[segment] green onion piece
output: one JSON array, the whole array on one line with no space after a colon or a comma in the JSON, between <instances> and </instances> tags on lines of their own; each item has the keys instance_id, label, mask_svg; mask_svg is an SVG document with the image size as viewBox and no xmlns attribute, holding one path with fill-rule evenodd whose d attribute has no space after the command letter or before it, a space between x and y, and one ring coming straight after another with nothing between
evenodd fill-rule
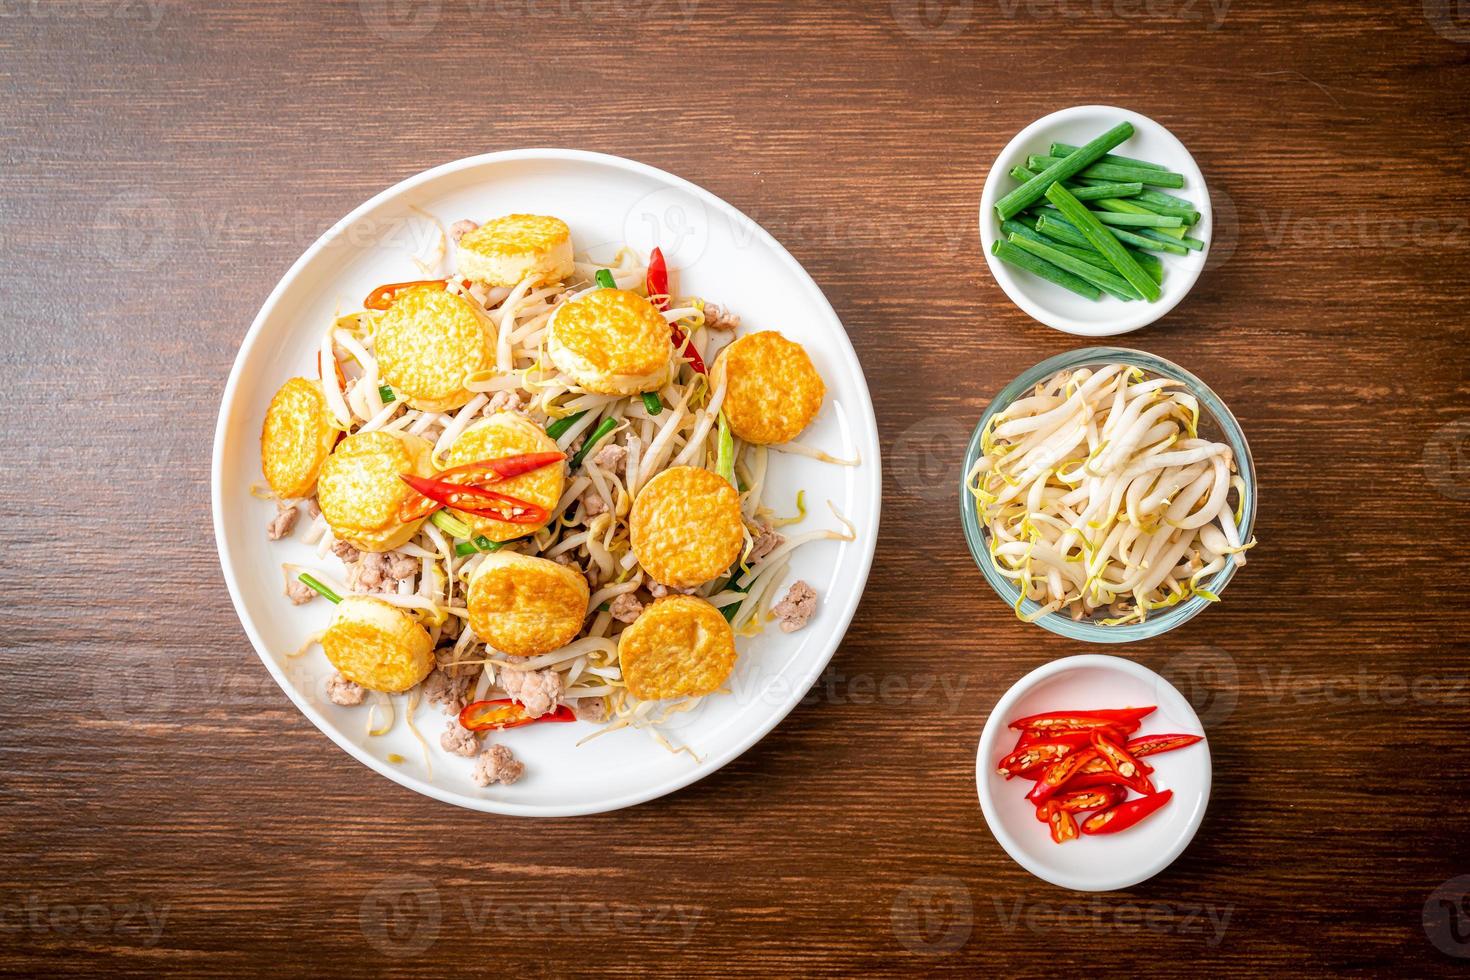
<instances>
[{"instance_id":1,"label":"green onion piece","mask_svg":"<svg viewBox=\"0 0 1470 980\"><path fill-rule=\"evenodd\" d=\"M331 602L337 604L342 601L342 597L311 575L303 572L298 575L298 580Z\"/></svg>"},{"instance_id":2,"label":"green onion piece","mask_svg":"<svg viewBox=\"0 0 1470 980\"><path fill-rule=\"evenodd\" d=\"M441 509L434 511L430 518L431 523L455 538L469 538L474 532L469 525Z\"/></svg>"},{"instance_id":3,"label":"green onion piece","mask_svg":"<svg viewBox=\"0 0 1470 980\"><path fill-rule=\"evenodd\" d=\"M390 403L396 400L396 396L390 385L382 384L378 388L381 399L385 404Z\"/></svg>"},{"instance_id":4,"label":"green onion piece","mask_svg":"<svg viewBox=\"0 0 1470 980\"><path fill-rule=\"evenodd\" d=\"M1155 209L1157 213L1174 214L1184 217L1192 223L1199 220L1199 212L1193 203L1184 199L1149 189L1146 189L1134 197L1138 204ZM1085 185L1094 186L1104 182L1092 179L1080 178L1078 182Z\"/></svg>"},{"instance_id":5,"label":"green onion piece","mask_svg":"<svg viewBox=\"0 0 1470 980\"><path fill-rule=\"evenodd\" d=\"M586 414L586 410L584 410L554 421L546 427L546 433L551 439L556 440L566 433L572 426Z\"/></svg>"},{"instance_id":6,"label":"green onion piece","mask_svg":"<svg viewBox=\"0 0 1470 980\"><path fill-rule=\"evenodd\" d=\"M1038 219L1036 230L1047 236L1072 244L1087 247L1092 246L1076 227L1058 216L1043 214ZM1140 235L1135 235L1123 229L1114 229L1113 234L1120 241L1138 248L1180 255L1187 255L1189 249L1172 241L1144 237Z\"/></svg>"},{"instance_id":7,"label":"green onion piece","mask_svg":"<svg viewBox=\"0 0 1470 980\"><path fill-rule=\"evenodd\" d=\"M617 424L616 420L612 418L604 418L598 425L590 436L576 453L570 463L570 467L574 469L580 466L586 457L596 445L600 441L613 431Z\"/></svg>"},{"instance_id":8,"label":"green onion piece","mask_svg":"<svg viewBox=\"0 0 1470 980\"><path fill-rule=\"evenodd\" d=\"M1154 214L1131 214L1106 211L1093 211L1094 216L1103 224L1127 227L1161 229L1159 230L1179 229L1182 236L1182 219L1176 216L1169 216Z\"/></svg>"},{"instance_id":9,"label":"green onion piece","mask_svg":"<svg viewBox=\"0 0 1470 980\"><path fill-rule=\"evenodd\" d=\"M1064 253L1048 244L1039 243L1019 236L1010 238L1011 243L1039 258L1071 273L1123 300L1129 301L1141 298L1141 294L1124 279L1111 270L1103 269Z\"/></svg>"},{"instance_id":10,"label":"green onion piece","mask_svg":"<svg viewBox=\"0 0 1470 980\"><path fill-rule=\"evenodd\" d=\"M1150 162L1124 156L1112 154L1107 154L1100 158L1101 163L1158 170L1165 170L1168 168ZM1070 144L1054 142L1050 144L1050 155L1061 158L1066 157L1077 151L1079 147Z\"/></svg>"},{"instance_id":11,"label":"green onion piece","mask_svg":"<svg viewBox=\"0 0 1470 980\"><path fill-rule=\"evenodd\" d=\"M610 270L606 269L599 269L595 275L595 280L597 285L603 288L616 288L616 282Z\"/></svg>"},{"instance_id":12,"label":"green onion piece","mask_svg":"<svg viewBox=\"0 0 1470 980\"><path fill-rule=\"evenodd\" d=\"M1065 183L1079 200L1093 200L1105 198L1119 198L1137 195L1143 191L1143 183L1099 183L1094 186L1076 185L1070 182ZM1023 182L1032 179L1036 173L1023 167L1017 166L1010 171L1011 178Z\"/></svg>"},{"instance_id":13,"label":"green onion piece","mask_svg":"<svg viewBox=\"0 0 1470 980\"><path fill-rule=\"evenodd\" d=\"M1074 176L1109 150L1123 142L1133 135L1134 129L1130 123L1123 122L1087 144L1076 152L1047 166L1033 178L1004 196L995 205L997 213L1002 220L1012 217L1040 199L1050 185Z\"/></svg>"},{"instance_id":14,"label":"green onion piece","mask_svg":"<svg viewBox=\"0 0 1470 980\"><path fill-rule=\"evenodd\" d=\"M1152 279L1126 251L1116 236L1060 184L1054 184L1045 191L1047 197L1086 238L1091 246L1105 257L1124 278L1150 302L1157 301L1161 294L1160 285Z\"/></svg>"},{"instance_id":15,"label":"green onion piece","mask_svg":"<svg viewBox=\"0 0 1470 980\"><path fill-rule=\"evenodd\" d=\"M1090 282L1034 255L1008 240L996 239L992 246L992 252L998 258L1012 265L1030 272L1086 298L1096 300L1102 292Z\"/></svg>"},{"instance_id":16,"label":"green onion piece","mask_svg":"<svg viewBox=\"0 0 1470 980\"><path fill-rule=\"evenodd\" d=\"M1200 251L1205 247L1205 242L1187 235L1178 237L1177 242L1187 250ZM1168 233L1169 229L1139 229L1139 234L1155 239L1155 232L1159 233L1156 240L1161 243L1173 244L1174 242L1162 236Z\"/></svg>"},{"instance_id":17,"label":"green onion piece","mask_svg":"<svg viewBox=\"0 0 1470 980\"><path fill-rule=\"evenodd\" d=\"M716 469L718 475L733 485L735 484L734 463L734 448L733 435L727 419L722 410L718 414L718 447Z\"/></svg>"},{"instance_id":18,"label":"green onion piece","mask_svg":"<svg viewBox=\"0 0 1470 980\"><path fill-rule=\"evenodd\" d=\"M1036 229L1043 236L1036 240L1050 244L1093 264L1111 271L1112 266L1088 244L1084 236L1063 219L1048 214L1037 218ZM1163 263L1155 256L1144 252L1130 250L1130 254L1158 283L1163 281ZM1017 233L1015 229L1008 229L1004 223L1003 228L1008 234ZM1044 231L1041 226L1044 220L1046 226Z\"/></svg>"},{"instance_id":19,"label":"green onion piece","mask_svg":"<svg viewBox=\"0 0 1470 980\"><path fill-rule=\"evenodd\" d=\"M645 408L650 415L657 416L663 411L663 405L657 393L655 392L643 392L642 399Z\"/></svg>"},{"instance_id":20,"label":"green onion piece","mask_svg":"<svg viewBox=\"0 0 1470 980\"><path fill-rule=\"evenodd\" d=\"M478 552L495 552L504 547L504 543L492 541L483 535L475 535L469 540L458 543L455 547L456 555L462 557L474 554Z\"/></svg>"},{"instance_id":21,"label":"green onion piece","mask_svg":"<svg viewBox=\"0 0 1470 980\"><path fill-rule=\"evenodd\" d=\"M1148 185L1182 189L1185 180L1182 174L1169 171L1095 163L1079 170L1073 170L1072 174L1083 178L1121 182L1137 182ZM1037 155L1028 156L1027 167L1034 170L1044 168L1043 173L1049 172L1059 164L1075 160L1077 154L1065 158Z\"/></svg>"}]
</instances>

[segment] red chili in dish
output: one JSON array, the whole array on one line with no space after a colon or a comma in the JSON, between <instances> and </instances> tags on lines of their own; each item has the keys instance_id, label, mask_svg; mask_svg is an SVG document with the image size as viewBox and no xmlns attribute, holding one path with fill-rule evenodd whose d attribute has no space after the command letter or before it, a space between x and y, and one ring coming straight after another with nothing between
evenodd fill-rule
<instances>
[{"instance_id":1,"label":"red chili in dish","mask_svg":"<svg viewBox=\"0 0 1470 980\"><path fill-rule=\"evenodd\" d=\"M1117 833L1133 826L1160 809L1172 799L1173 791L1167 789L1114 807L1088 817L1082 824L1082 831L1090 835Z\"/></svg>"},{"instance_id":2,"label":"red chili in dish","mask_svg":"<svg viewBox=\"0 0 1470 980\"><path fill-rule=\"evenodd\" d=\"M460 713L459 720L461 726L470 731L504 730L542 722L570 722L576 720L572 709L565 705L558 705L553 711L534 718L527 713L522 705L509 698L474 702L466 706Z\"/></svg>"}]
</instances>

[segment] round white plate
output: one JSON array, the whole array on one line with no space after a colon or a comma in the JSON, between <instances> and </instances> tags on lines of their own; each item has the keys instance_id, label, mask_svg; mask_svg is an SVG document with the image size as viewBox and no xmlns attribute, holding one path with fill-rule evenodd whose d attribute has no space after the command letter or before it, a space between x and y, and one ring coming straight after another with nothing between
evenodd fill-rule
<instances>
[{"instance_id":1,"label":"round white plate","mask_svg":"<svg viewBox=\"0 0 1470 980\"><path fill-rule=\"evenodd\" d=\"M1157 706L1157 710L1143 718L1137 735L1172 733L1205 735L1195 711L1179 691L1160 675L1133 661L1106 655L1081 655L1053 661L1027 674L1002 697L987 719L977 754L976 779L982 810L992 834L1014 860L1037 877L1060 886L1087 892L1123 889L1153 877L1171 864L1189 846L1203 818L1210 794L1212 770L1208 741L1147 757L1156 789L1173 789L1174 796L1163 808L1134 827L1111 835L1087 836L1059 845L1051 840L1048 825L1036 819L1034 807L1024 799L1033 782L1021 778L1007 779L996 771L997 763L1014 748L1017 733L1008 727L1011 721L1045 711Z\"/></svg>"},{"instance_id":2,"label":"round white plate","mask_svg":"<svg viewBox=\"0 0 1470 980\"><path fill-rule=\"evenodd\" d=\"M992 165L982 192L979 220L982 247L989 267L1001 288L1024 312L1047 326L1079 336L1098 337L1126 333L1155 322L1171 311L1190 291L1204 268L1213 230L1209 192L1201 171L1186 148L1168 129L1144 115L1118 107L1089 105L1064 109L1033 122L1012 139ZM1083 145L1125 120L1134 126L1135 135L1110 152L1156 163L1185 176L1184 189L1150 188L1193 202L1202 217L1187 233L1207 243L1205 249L1182 256L1155 252L1165 267L1160 300L1124 302L1105 293L1095 302L999 260L991 251L995 239L1002 237L1001 222L994 209L994 202L1019 185L1009 174L1015 166L1025 166L1030 154L1046 155L1052 141Z\"/></svg>"},{"instance_id":3,"label":"round white plate","mask_svg":"<svg viewBox=\"0 0 1470 980\"><path fill-rule=\"evenodd\" d=\"M856 611L870 569L878 531L881 480L877 426L862 370L842 325L818 287L786 250L752 220L710 193L666 172L618 157L565 149L523 149L462 159L413 176L369 200L330 229L293 265L268 298L246 336L227 384L216 433L212 486L215 535L225 578L243 626L267 669L305 716L357 760L408 788L440 800L484 811L530 816L566 816L628 807L684 787L734 759L778 724L821 675ZM788 635L771 626L758 638L738 641L740 657L727 695L711 697L670 731L670 739L689 746L700 758L670 753L642 732L623 730L574 746L596 728L585 723L535 725L500 736L526 765L526 776L513 786L476 787L470 779L474 761L443 753L437 743L447 718L439 709L421 705L415 721L429 743L432 773L402 717L386 736L367 736L367 709L333 706L322 693L331 668L318 647L295 659L286 656L327 623L331 608L321 601L294 608L282 594L282 561L324 564L299 541L270 542L263 531L274 505L251 497L249 486L261 481L258 439L265 407L276 388L290 376L307 374L321 333L338 307L350 309L380 283L422 278L410 256L430 257L438 240L437 226L421 212L450 221L516 212L552 213L569 222L578 254L605 261L624 242L645 254L657 243L665 251L678 291L707 297L743 317L742 331L774 328L805 345L829 388L821 414L800 440L843 458L861 457L861 467L839 467L792 455L772 454L767 501L780 512L794 512L797 490L807 493L808 518L787 533L838 525L825 503L829 500L858 527L857 542L817 541L795 554L788 581L804 578L819 592L819 611L804 630Z\"/></svg>"}]
</instances>

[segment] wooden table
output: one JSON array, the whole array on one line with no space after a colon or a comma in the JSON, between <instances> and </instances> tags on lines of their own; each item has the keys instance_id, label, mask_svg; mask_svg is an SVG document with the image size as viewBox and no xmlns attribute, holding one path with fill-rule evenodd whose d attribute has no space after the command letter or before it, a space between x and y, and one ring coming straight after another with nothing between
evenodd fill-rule
<instances>
[{"instance_id":1,"label":"wooden table","mask_svg":"<svg viewBox=\"0 0 1470 980\"><path fill-rule=\"evenodd\" d=\"M0 738L0 967L6 974L592 975L986 974L1380 972L1446 975L1470 953L1466 803L1470 698L1464 613L1470 486L1465 309L1470 302L1470 200L1463 157L1470 112L1470 16L1452 0L1316 5L1141 0L783 4L711 0L457 0L143 5L139 0L7 0L0 8L4 399L0 641L6 677ZM844 320L868 372L886 449L885 516L868 595L824 682L772 735L715 777L621 814L543 822L488 817L419 798L353 763L292 708L251 651L225 593L209 529L208 463L218 401L239 342L268 289L315 236L364 198L423 167L483 150L567 145L631 156L695 180L762 221L816 277ZM991 705L1025 671L1083 648L1018 622L985 585L961 541L954 486L962 443L990 395L1028 365L1078 344L1027 319L997 289L978 251L975 206L990 161L1016 130L1053 109L1089 101L1127 105L1163 121L1190 146L1208 177L1220 223L1212 266L1180 309L1127 342L1183 363L1223 393L1248 431L1261 477L1260 546L1219 607L1167 637L1119 651L1175 678L1200 706L1214 751L1214 797L1198 839L1170 870L1140 887L1098 898L1051 888L1015 866L985 829L974 795L974 746Z\"/></svg>"}]
</instances>

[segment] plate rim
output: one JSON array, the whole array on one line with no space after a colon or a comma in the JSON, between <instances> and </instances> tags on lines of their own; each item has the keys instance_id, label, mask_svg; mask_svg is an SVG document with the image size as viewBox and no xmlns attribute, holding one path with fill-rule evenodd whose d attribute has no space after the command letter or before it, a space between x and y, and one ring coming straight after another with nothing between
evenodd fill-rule
<instances>
[{"instance_id":1,"label":"plate rim","mask_svg":"<svg viewBox=\"0 0 1470 980\"><path fill-rule=\"evenodd\" d=\"M533 146L489 152L456 159L410 175L385 188L327 227L280 277L251 322L233 360L220 402L211 457L211 510L216 552L235 613L258 658L297 710L343 751L377 774L416 793L466 809L512 816L551 818L588 815L624 809L671 794L713 774L749 750L789 716L836 654L862 601L876 554L882 507L882 440L866 375L843 322L816 281L801 264L765 227L711 191L666 170L613 154L569 148ZM555 805L522 803L452 792L392 768L339 735L315 707L305 700L266 651L262 638L245 612L244 599L235 576L225 533L223 472L227 431L244 364L287 290L320 253L333 243L338 229L348 227L383 204L415 188L457 172L508 162L510 161L575 162L606 166L651 179L689 194L753 230L838 328L841 351L856 369L857 385L854 417L862 417L871 428L872 458L862 462L873 503L873 527L864 530L865 545L859 549L859 562L851 570L856 585L834 622L826 648L804 674L791 683L785 702L769 718L684 772L643 789L588 803Z\"/></svg>"}]
</instances>

